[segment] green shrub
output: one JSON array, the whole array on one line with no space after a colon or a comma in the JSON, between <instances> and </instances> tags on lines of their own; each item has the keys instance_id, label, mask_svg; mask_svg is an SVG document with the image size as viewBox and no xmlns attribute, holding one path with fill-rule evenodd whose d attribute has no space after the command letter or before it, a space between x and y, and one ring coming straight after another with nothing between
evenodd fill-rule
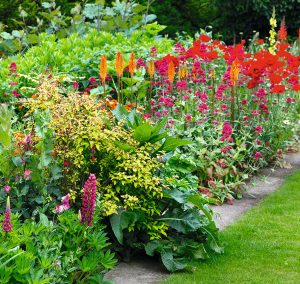
<instances>
[{"instance_id":1,"label":"green shrub","mask_svg":"<svg viewBox=\"0 0 300 284\"><path fill-rule=\"evenodd\" d=\"M116 263L114 256L107 248L109 244L103 227L99 224L92 227L87 227L79 223L78 216L71 211L67 211L58 216L58 223L56 224L48 220L45 214L40 214L39 222L35 222L29 219L23 223L18 220L18 215L12 215L13 231L8 233L2 232L0 234L1 245L0 246L0 279L1 283L102 283L103 275L105 271L114 267Z\"/></svg>"}]
</instances>

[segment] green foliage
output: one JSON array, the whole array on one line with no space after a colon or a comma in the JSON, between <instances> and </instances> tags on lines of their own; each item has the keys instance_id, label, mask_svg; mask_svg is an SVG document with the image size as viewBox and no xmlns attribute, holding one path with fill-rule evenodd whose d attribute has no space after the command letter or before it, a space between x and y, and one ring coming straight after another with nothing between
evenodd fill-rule
<instances>
[{"instance_id":1,"label":"green foliage","mask_svg":"<svg viewBox=\"0 0 300 284\"><path fill-rule=\"evenodd\" d=\"M179 178L177 169L169 165L165 166L162 162L169 157L162 157L167 152L174 151L177 147L191 144L190 140L182 140L175 137L169 137L165 129L166 119L154 126L144 121L137 113L128 111L119 106L113 111L114 117L104 109L102 101L89 96L70 93L65 96L59 94L59 85L54 79L44 81L39 88L39 96L30 100L25 104L29 114L39 112L44 113L50 110L51 116L50 127L52 131L55 156L59 164L63 166L63 177L62 182L65 192L71 193L74 206L80 197L82 184L90 172L97 175L101 206L101 214L106 222L109 235L114 241L114 249L118 251L125 257L131 250L142 249L145 243L160 240L169 247L176 243L190 242L194 249L194 253L198 258L201 246L205 252L203 243L218 245L217 230L212 219L210 210L204 205L211 201L197 192L197 184L194 177L186 173ZM189 261L191 248L183 246L181 250L176 253L176 257ZM81 265L83 270L95 265L91 259L83 258ZM170 271L175 270L166 260L165 265ZM165 256L162 251L156 250L164 260ZM184 269L186 265L175 268Z\"/></svg>"},{"instance_id":2,"label":"green foliage","mask_svg":"<svg viewBox=\"0 0 300 284\"><path fill-rule=\"evenodd\" d=\"M17 87L22 88L22 93L32 96L32 90L28 87L33 87L37 85L38 80L36 80L38 74L51 72L52 75L61 74L61 80L67 79L80 82L85 89L89 83L88 79L91 77L99 78L99 59L102 54L106 54L109 62L108 71L113 70L114 66L114 59L117 52L120 51L124 54L129 54L134 50L137 57L145 58L149 55L151 46L156 46L159 55L172 50L172 45L173 41L165 38L155 38L146 34L142 30L133 32L131 36L127 37L121 33L113 34L106 32L98 32L94 28L83 36L73 33L70 37L58 40L54 35L40 34L38 39L39 44L29 49L27 53L23 56L20 54L14 57L5 59L0 62L1 69L0 76L2 79L0 86L3 92L11 93L11 87L7 84L12 79L7 77L9 71L8 68L12 61L15 61L17 65L17 71L20 76L13 79L21 84ZM4 97L0 101L8 99ZM66 72L70 75L65 76Z\"/></svg>"},{"instance_id":3,"label":"green foliage","mask_svg":"<svg viewBox=\"0 0 300 284\"><path fill-rule=\"evenodd\" d=\"M150 27L147 24L154 21L156 16L152 14L148 14L146 7L133 1L117 1L112 3L111 6L105 6L105 1L97 1L93 3L87 3L87 1L75 2L69 3L63 0L37 3L28 1L13 1L12 7L19 7L19 14L13 14L14 22L5 22L9 25L8 30L5 30L5 25L0 26L0 52L7 54L13 54L19 52L23 52L30 47L39 43L39 33L44 32L48 35L55 35L56 39L64 38L69 36L73 33L77 33L83 35L95 28L98 32L103 31L115 33L120 31L129 37L135 31L143 26L148 34L154 36L165 27L152 23ZM6 8L11 9L11 7L6 7L6 4L2 4L5 12Z\"/></svg>"},{"instance_id":4,"label":"green foliage","mask_svg":"<svg viewBox=\"0 0 300 284\"><path fill-rule=\"evenodd\" d=\"M87 227L79 223L78 216L71 211L59 215L57 225L50 221L41 213L39 222L28 220L23 223L18 220L16 215L13 215L13 231L8 234L1 232L0 238L1 240L0 253L0 257L1 283L89 283L96 277L102 280L104 271L113 268L116 263L114 256L107 248L109 244L108 239L101 226Z\"/></svg>"}]
</instances>

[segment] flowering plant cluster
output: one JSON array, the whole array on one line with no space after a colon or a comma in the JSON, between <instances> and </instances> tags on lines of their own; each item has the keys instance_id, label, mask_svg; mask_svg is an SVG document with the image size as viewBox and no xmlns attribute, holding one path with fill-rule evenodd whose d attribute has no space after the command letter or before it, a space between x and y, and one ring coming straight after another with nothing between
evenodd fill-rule
<instances>
[{"instance_id":1,"label":"flowering plant cluster","mask_svg":"<svg viewBox=\"0 0 300 284\"><path fill-rule=\"evenodd\" d=\"M70 70L77 70L75 76L55 74L63 69L50 70L40 75L21 75L15 62L10 64L8 72L9 83L1 100L6 103L0 105L0 207L4 214L2 222L2 238L11 241L10 245L19 245L16 234L22 234L20 227L12 217L18 216L23 226L41 227L41 231L59 232L59 238L55 240L64 252L59 251L48 266L43 266L47 276L55 282L70 276L72 281L101 281L95 275L114 265L113 255L105 249L108 240L101 232L105 230L111 242L111 247L123 258L144 248L149 255L160 254L166 269L173 271L190 267L195 260L206 258L211 251L222 252L209 203L231 202L240 197L245 180L255 171L272 161L283 158L283 153L299 133L299 74L300 58L295 47L287 43L284 22L276 41L276 22L273 15L270 45L257 40L255 52L248 51L244 41L231 47L204 34L199 35L194 42L184 41L174 44L174 50L165 54L153 47L139 55L131 50L114 50L106 54L98 52L99 58L89 58L94 62L82 68L66 64ZM44 260L42 255L33 261L27 252L18 247L19 256L26 254L31 267L37 268ZM35 235L34 242L44 254L44 245ZM51 274L50 265L59 269L55 275ZM8 277L18 279L18 273L7 273ZM81 241L85 247L79 250ZM63 236L66 227L69 233ZM77 272L69 274L65 270Z\"/></svg>"}]
</instances>

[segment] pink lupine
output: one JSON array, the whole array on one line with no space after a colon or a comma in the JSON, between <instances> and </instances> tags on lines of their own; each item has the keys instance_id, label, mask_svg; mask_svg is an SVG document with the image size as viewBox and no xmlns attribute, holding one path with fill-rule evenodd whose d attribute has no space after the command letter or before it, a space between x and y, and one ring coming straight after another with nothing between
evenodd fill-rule
<instances>
[{"instance_id":1,"label":"pink lupine","mask_svg":"<svg viewBox=\"0 0 300 284\"><path fill-rule=\"evenodd\" d=\"M7 200L7 202L6 207L4 219L2 225L3 230L7 233L8 232L12 231L11 215L10 204L10 200L8 195Z\"/></svg>"},{"instance_id":2,"label":"pink lupine","mask_svg":"<svg viewBox=\"0 0 300 284\"><path fill-rule=\"evenodd\" d=\"M81 212L81 223L83 224L87 224L88 226L92 226L92 222L94 214L95 209L96 195L96 186L97 180L96 182L96 177L94 174L90 174L88 179L85 183L84 186L84 190L82 203Z\"/></svg>"}]
</instances>

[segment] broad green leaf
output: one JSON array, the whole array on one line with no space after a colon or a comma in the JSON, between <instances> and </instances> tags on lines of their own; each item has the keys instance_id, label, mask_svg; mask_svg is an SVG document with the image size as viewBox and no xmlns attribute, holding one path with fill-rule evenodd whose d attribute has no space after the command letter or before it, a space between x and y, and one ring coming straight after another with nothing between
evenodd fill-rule
<instances>
[{"instance_id":1,"label":"broad green leaf","mask_svg":"<svg viewBox=\"0 0 300 284\"><path fill-rule=\"evenodd\" d=\"M123 244L123 230L127 228L131 225L139 221L144 219L144 215L142 213L123 211L119 211L118 214L115 214L110 217L110 221L112 228L113 231L116 237L120 244Z\"/></svg>"},{"instance_id":2,"label":"broad green leaf","mask_svg":"<svg viewBox=\"0 0 300 284\"><path fill-rule=\"evenodd\" d=\"M192 141L188 140L185 140L177 138L171 137L167 137L163 145L162 146L162 150L166 152L169 152L174 150L178 147L187 145L192 144Z\"/></svg>"},{"instance_id":3,"label":"broad green leaf","mask_svg":"<svg viewBox=\"0 0 300 284\"><path fill-rule=\"evenodd\" d=\"M166 118L165 118L152 128L151 133L153 135L158 135L162 129L163 129L166 124L168 120L167 116Z\"/></svg>"},{"instance_id":4,"label":"broad green leaf","mask_svg":"<svg viewBox=\"0 0 300 284\"><path fill-rule=\"evenodd\" d=\"M197 230L203 226L202 220L200 220L201 216L199 213L198 209L194 208L192 209L184 210L177 208L176 208L172 210L174 211L167 212L160 220L165 221L169 226L173 228L179 232L184 233L184 234L197 231Z\"/></svg>"},{"instance_id":5,"label":"broad green leaf","mask_svg":"<svg viewBox=\"0 0 300 284\"><path fill-rule=\"evenodd\" d=\"M152 129L149 123L144 123L136 128L133 134L133 138L141 143L144 143L149 141L151 137L151 133Z\"/></svg>"},{"instance_id":6,"label":"broad green leaf","mask_svg":"<svg viewBox=\"0 0 300 284\"><path fill-rule=\"evenodd\" d=\"M168 271L173 272L185 269L189 264L188 260L185 258L178 259L174 258L174 255L171 249L165 250L163 249L161 253L161 259L164 265Z\"/></svg>"}]
</instances>

